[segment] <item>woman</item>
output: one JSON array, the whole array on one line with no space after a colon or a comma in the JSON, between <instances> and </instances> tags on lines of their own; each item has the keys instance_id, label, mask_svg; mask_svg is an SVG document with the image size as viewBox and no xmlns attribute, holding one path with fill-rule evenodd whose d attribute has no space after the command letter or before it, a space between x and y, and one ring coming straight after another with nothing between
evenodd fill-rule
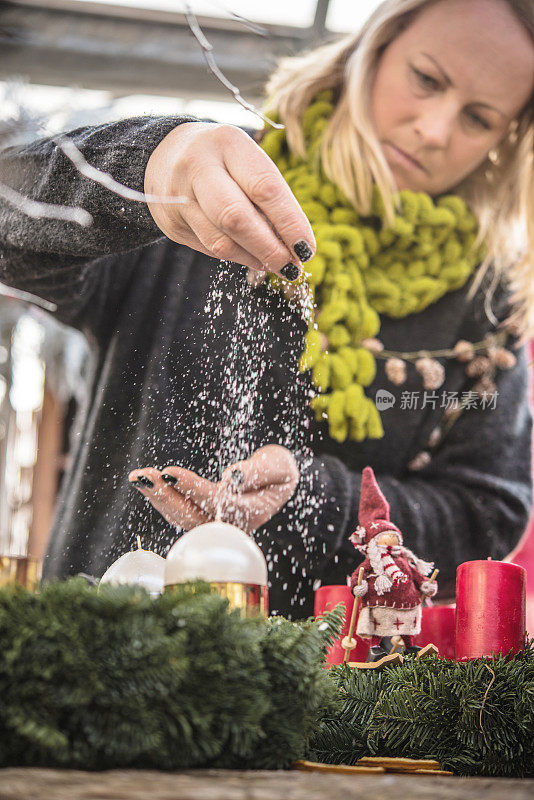
<instances>
[{"instance_id":1,"label":"woman","mask_svg":"<svg viewBox=\"0 0 534 800\"><path fill-rule=\"evenodd\" d=\"M76 132L71 136L89 161L130 185L156 195L186 196L186 205L150 203L150 212L107 194L77 176L49 141L3 155L0 179L39 199L82 206L92 212L96 224L82 235L63 223L30 221L10 209L2 208L2 280L54 299L62 319L85 330L94 344L95 365L89 405L76 435L74 467L63 490L46 569L48 576L84 571L99 575L140 530L163 550L176 534L164 520L186 529L213 516L225 497L224 514L250 529L271 559L271 608L292 615L310 614L314 581L343 582L355 563L349 535L355 527L362 468L372 464L408 546L437 562L449 592L460 560L508 553L526 525L530 507L530 432L524 352L510 359L506 330L470 368L473 378L496 381L492 408L469 408L446 417L438 397L416 409L403 401L421 389L420 374L410 368L404 383L405 354L456 352L442 363L428 357L417 364L428 392L437 387L451 395L473 389L462 358L506 319L526 333L531 312L532 246L521 260L509 252L511 223L525 221L532 244L534 20L531 4L514 0L389 1L382 4L360 34L283 65L270 86L270 108L286 125L283 142L267 133L260 145L236 128L185 119L133 120ZM321 306L317 320L319 337L306 327L299 309L264 284L244 300L249 324L262 324L261 409L247 433L247 457L220 473L221 370L213 370L233 333L236 297L243 292L244 271L225 267L222 287L227 299L214 315L209 290L219 258L244 265L263 278L265 270L299 284L304 261ZM304 432L314 451L310 459L294 458L302 443L283 423L309 387L310 367L319 399L313 400L317 421ZM402 275L390 258L391 233L379 234L378 217L394 231L398 259L415 243L424 266ZM169 467L134 469L129 479L151 505L131 507L122 482L126 467L151 462ZM481 268L474 272L473 225L467 210L457 211L461 195L477 216L485 249ZM433 259L438 227L452 237L447 259ZM304 508L289 500L299 480L308 487ZM373 401L386 389L389 406L380 415ZM513 306L509 309L503 279L511 279ZM236 492L231 477L238 466L244 480ZM407 190L402 207L391 196L396 189ZM391 355L385 374L379 348ZM440 196L452 192L456 197L440 205ZM355 244L354 228L368 251ZM294 372L303 350L300 379ZM299 124L311 107L304 133Z\"/></svg>"}]
</instances>

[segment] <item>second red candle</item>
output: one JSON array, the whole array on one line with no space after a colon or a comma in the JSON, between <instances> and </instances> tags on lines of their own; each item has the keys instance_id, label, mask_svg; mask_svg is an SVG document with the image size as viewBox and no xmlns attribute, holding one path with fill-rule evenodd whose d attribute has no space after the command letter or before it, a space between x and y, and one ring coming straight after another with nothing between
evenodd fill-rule
<instances>
[{"instance_id":1,"label":"second red candle","mask_svg":"<svg viewBox=\"0 0 534 800\"><path fill-rule=\"evenodd\" d=\"M525 646L526 628L526 571L518 565L489 560L465 562L458 567L456 590L456 629L455 656L457 660L491 657L500 653L518 652Z\"/></svg>"}]
</instances>

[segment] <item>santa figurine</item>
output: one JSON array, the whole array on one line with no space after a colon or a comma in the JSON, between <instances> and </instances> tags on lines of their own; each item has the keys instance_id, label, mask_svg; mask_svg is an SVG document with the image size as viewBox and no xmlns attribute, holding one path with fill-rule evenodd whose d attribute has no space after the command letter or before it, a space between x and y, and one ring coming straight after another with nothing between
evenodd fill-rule
<instances>
[{"instance_id":1,"label":"santa figurine","mask_svg":"<svg viewBox=\"0 0 534 800\"><path fill-rule=\"evenodd\" d=\"M363 469L359 513L359 526L349 539L365 557L363 564L351 576L350 587L356 598L362 598L356 633L360 636L371 640L366 663L377 667L393 661L402 661L400 654L391 654L391 637L402 637L405 654L427 655L438 653L436 646L431 644L423 648L414 645L414 637L421 631L422 596L431 597L437 593L437 581L428 578L435 564L418 559L412 551L403 546L403 536L399 529L389 518L390 507L379 487L371 466Z\"/></svg>"}]
</instances>

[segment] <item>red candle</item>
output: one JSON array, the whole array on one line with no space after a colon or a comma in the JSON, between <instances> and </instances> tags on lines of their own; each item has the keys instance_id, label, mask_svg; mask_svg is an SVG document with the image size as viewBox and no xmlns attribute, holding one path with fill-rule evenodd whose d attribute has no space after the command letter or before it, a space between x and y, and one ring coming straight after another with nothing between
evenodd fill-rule
<instances>
[{"instance_id":1,"label":"red candle","mask_svg":"<svg viewBox=\"0 0 534 800\"><path fill-rule=\"evenodd\" d=\"M327 666L343 663L345 651L341 644L342 639L348 635L350 622L354 601L354 596L347 585L331 585L329 586L321 586L315 593L314 612L316 617L327 611L331 610L340 603L345 604L345 620L341 635L327 651ZM356 646L349 654L349 661L365 661L369 646L369 642L353 634L353 638L358 642Z\"/></svg>"},{"instance_id":2,"label":"red candle","mask_svg":"<svg viewBox=\"0 0 534 800\"><path fill-rule=\"evenodd\" d=\"M445 658L454 659L455 655L455 605L435 605L422 608L421 633L416 636L414 640L415 644L421 646L431 643L435 644L439 649L439 656Z\"/></svg>"},{"instance_id":3,"label":"red candle","mask_svg":"<svg viewBox=\"0 0 534 800\"><path fill-rule=\"evenodd\" d=\"M488 559L462 563L457 570L456 593L456 628L455 656L458 661L487 657L519 651L525 646L526 628L526 570L518 565Z\"/></svg>"}]
</instances>

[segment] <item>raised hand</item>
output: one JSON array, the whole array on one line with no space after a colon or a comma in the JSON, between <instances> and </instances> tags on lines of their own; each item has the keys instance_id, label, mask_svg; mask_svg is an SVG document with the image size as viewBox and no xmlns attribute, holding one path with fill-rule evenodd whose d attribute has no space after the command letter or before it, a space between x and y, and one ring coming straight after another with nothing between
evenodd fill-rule
<instances>
[{"instance_id":1,"label":"raised hand","mask_svg":"<svg viewBox=\"0 0 534 800\"><path fill-rule=\"evenodd\" d=\"M310 260L315 250L315 241L311 226L286 182L274 163L246 133L235 126L197 122L180 124L165 137L151 155L145 173L145 192L159 196L184 196L188 201L184 204L148 203L149 209L157 225L168 238L215 258L235 262L262 272L266 270L281 274L288 280L295 280L300 272L300 261Z\"/></svg>"}]
</instances>

